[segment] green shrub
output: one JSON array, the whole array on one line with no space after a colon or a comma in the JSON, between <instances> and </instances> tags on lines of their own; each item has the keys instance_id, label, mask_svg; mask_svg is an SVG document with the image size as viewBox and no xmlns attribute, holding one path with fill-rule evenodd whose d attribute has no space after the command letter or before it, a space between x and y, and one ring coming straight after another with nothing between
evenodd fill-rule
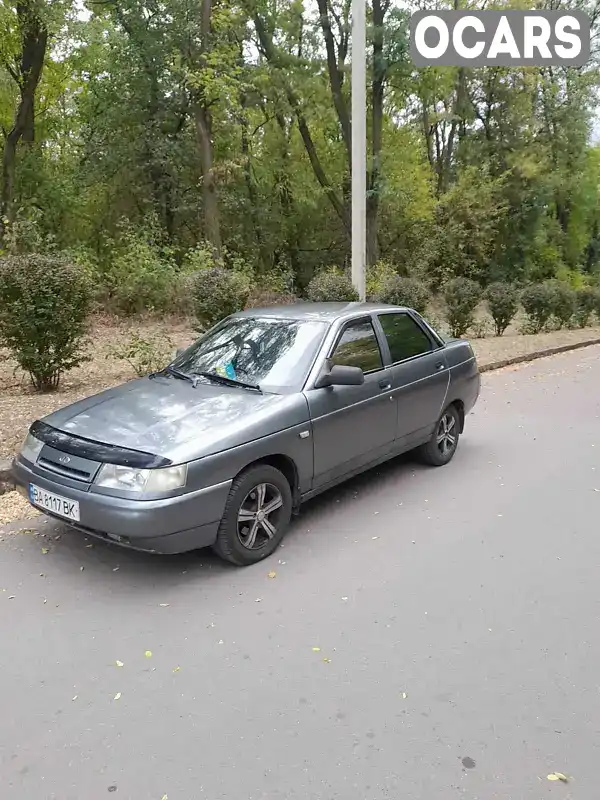
<instances>
[{"instance_id":1,"label":"green shrub","mask_svg":"<svg viewBox=\"0 0 600 800\"><path fill-rule=\"evenodd\" d=\"M191 286L194 311L201 329L211 327L223 318L245 307L251 291L251 285L249 279L244 275L236 271L220 266L215 266L202 269L194 276Z\"/></svg>"},{"instance_id":2,"label":"green shrub","mask_svg":"<svg viewBox=\"0 0 600 800\"><path fill-rule=\"evenodd\" d=\"M343 272L335 267L321 272L312 279L308 285L306 291L308 299L313 302L346 302L358 301L359 297L349 277Z\"/></svg>"},{"instance_id":3,"label":"green shrub","mask_svg":"<svg viewBox=\"0 0 600 800\"><path fill-rule=\"evenodd\" d=\"M519 294L517 290L513 285L502 282L497 282L489 285L486 290L485 295L486 303L490 314L494 322L496 336L502 336L505 331L514 318L518 310L519 300Z\"/></svg>"},{"instance_id":4,"label":"green shrub","mask_svg":"<svg viewBox=\"0 0 600 800\"><path fill-rule=\"evenodd\" d=\"M521 294L521 304L526 315L526 321L523 330L527 333L538 333L544 329L548 324L556 306L556 299L553 287L547 283L533 283L524 288Z\"/></svg>"},{"instance_id":5,"label":"green shrub","mask_svg":"<svg viewBox=\"0 0 600 800\"><path fill-rule=\"evenodd\" d=\"M118 241L106 241L107 253L99 277L104 289L105 305L119 313L133 315L148 311L169 312L173 309L177 292L177 282L178 274L171 250L162 243L162 231L154 217L149 217L141 222L137 228L127 221L120 223Z\"/></svg>"},{"instance_id":6,"label":"green shrub","mask_svg":"<svg viewBox=\"0 0 600 800\"><path fill-rule=\"evenodd\" d=\"M62 374L88 360L83 351L84 338L91 297L90 283L84 272L61 257L30 254L0 259L0 340L9 349L21 368L28 373L36 390L47 391L57 388Z\"/></svg>"},{"instance_id":7,"label":"green shrub","mask_svg":"<svg viewBox=\"0 0 600 800\"><path fill-rule=\"evenodd\" d=\"M382 290L384 284L388 279L393 278L398 275L397 269L390 263L386 261L380 260L375 264L367 267L366 274L366 297L370 300L374 300Z\"/></svg>"},{"instance_id":8,"label":"green shrub","mask_svg":"<svg viewBox=\"0 0 600 800\"><path fill-rule=\"evenodd\" d=\"M570 325L574 314L576 310L576 294L574 289L569 285L560 281L555 280L549 282L553 295L553 304L552 313L559 327L566 327Z\"/></svg>"},{"instance_id":9,"label":"green shrub","mask_svg":"<svg viewBox=\"0 0 600 800\"><path fill-rule=\"evenodd\" d=\"M127 342L109 348L106 358L114 358L125 361L131 366L136 375L141 377L164 368L172 360L174 353L174 344L168 336L161 334L155 334L144 338L135 332Z\"/></svg>"},{"instance_id":10,"label":"green shrub","mask_svg":"<svg viewBox=\"0 0 600 800\"><path fill-rule=\"evenodd\" d=\"M594 311L598 310L600 316L600 290L594 288L590 286L582 286L575 291L575 304L576 308L574 316L574 323L577 327L582 328L586 327L589 323Z\"/></svg>"},{"instance_id":11,"label":"green shrub","mask_svg":"<svg viewBox=\"0 0 600 800\"><path fill-rule=\"evenodd\" d=\"M413 309L422 315L425 313L430 297L427 287L421 282L415 279L396 275L392 275L385 279L380 289L375 294L373 298L376 302L380 302L405 306Z\"/></svg>"},{"instance_id":12,"label":"green shrub","mask_svg":"<svg viewBox=\"0 0 600 800\"><path fill-rule=\"evenodd\" d=\"M444 285L442 292L447 311L447 317L452 337L462 337L473 323L475 311L481 298L481 289L478 283L470 279L462 277L457 277L450 280Z\"/></svg>"}]
</instances>

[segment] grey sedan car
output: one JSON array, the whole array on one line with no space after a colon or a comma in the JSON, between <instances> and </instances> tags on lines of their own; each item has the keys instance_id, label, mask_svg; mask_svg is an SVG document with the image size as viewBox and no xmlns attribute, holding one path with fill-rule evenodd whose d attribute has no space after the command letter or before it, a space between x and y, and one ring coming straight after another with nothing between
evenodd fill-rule
<instances>
[{"instance_id":1,"label":"grey sedan car","mask_svg":"<svg viewBox=\"0 0 600 800\"><path fill-rule=\"evenodd\" d=\"M213 327L160 372L89 397L34 422L12 468L18 487L35 507L91 535L129 547L160 553L177 553L211 545L221 557L238 565L249 565L270 555L281 542L291 517L303 501L379 463L414 448L429 465L444 466L454 457L465 418L479 396L480 376L470 343L460 339L444 340L413 310L395 306L355 303L301 304L237 312Z\"/></svg>"}]
</instances>

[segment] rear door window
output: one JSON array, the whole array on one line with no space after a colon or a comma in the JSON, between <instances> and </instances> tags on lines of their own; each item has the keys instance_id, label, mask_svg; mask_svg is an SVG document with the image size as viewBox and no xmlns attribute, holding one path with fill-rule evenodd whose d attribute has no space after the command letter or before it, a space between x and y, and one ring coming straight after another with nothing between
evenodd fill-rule
<instances>
[{"instance_id":1,"label":"rear door window","mask_svg":"<svg viewBox=\"0 0 600 800\"><path fill-rule=\"evenodd\" d=\"M425 354L433 349L431 340L411 316L405 313L389 313L378 316L389 346L392 363L396 363L418 355Z\"/></svg>"}]
</instances>

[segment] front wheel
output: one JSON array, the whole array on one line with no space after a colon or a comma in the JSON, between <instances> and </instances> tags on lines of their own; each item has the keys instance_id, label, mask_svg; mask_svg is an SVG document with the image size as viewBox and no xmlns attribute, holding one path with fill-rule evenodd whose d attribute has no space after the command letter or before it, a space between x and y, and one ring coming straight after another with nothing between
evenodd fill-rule
<instances>
[{"instance_id":1,"label":"front wheel","mask_svg":"<svg viewBox=\"0 0 600 800\"><path fill-rule=\"evenodd\" d=\"M444 411L435 427L434 432L428 442L420 447L417 452L421 460L425 463L432 466L442 466L448 463L453 457L457 449L459 438L460 421L458 413L455 407L451 405Z\"/></svg>"},{"instance_id":2,"label":"front wheel","mask_svg":"<svg viewBox=\"0 0 600 800\"><path fill-rule=\"evenodd\" d=\"M259 464L241 473L233 482L213 548L220 557L239 566L245 566L256 563L273 553L282 540L291 518L292 506L292 493L286 477L277 469L267 464Z\"/></svg>"}]
</instances>

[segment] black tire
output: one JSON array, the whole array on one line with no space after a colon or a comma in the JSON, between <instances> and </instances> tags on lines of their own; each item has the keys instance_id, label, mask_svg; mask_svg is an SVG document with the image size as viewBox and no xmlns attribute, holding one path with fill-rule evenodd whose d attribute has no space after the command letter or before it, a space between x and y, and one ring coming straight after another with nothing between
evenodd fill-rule
<instances>
[{"instance_id":1,"label":"black tire","mask_svg":"<svg viewBox=\"0 0 600 800\"><path fill-rule=\"evenodd\" d=\"M292 510L292 491L286 478L278 469L266 464L258 464L239 474L232 484L213 548L218 555L225 560L238 566L247 566L258 562L269 556L276 550L283 538L290 521ZM262 519L258 519L260 511L274 504L273 510L269 512L263 511ZM275 506L278 497L282 500L280 506Z\"/></svg>"},{"instance_id":2,"label":"black tire","mask_svg":"<svg viewBox=\"0 0 600 800\"><path fill-rule=\"evenodd\" d=\"M433 433L429 441L417 449L417 455L422 462L431 466L443 466L451 461L457 449L460 435L460 418L455 405L450 405L442 414L437 422Z\"/></svg>"}]
</instances>

